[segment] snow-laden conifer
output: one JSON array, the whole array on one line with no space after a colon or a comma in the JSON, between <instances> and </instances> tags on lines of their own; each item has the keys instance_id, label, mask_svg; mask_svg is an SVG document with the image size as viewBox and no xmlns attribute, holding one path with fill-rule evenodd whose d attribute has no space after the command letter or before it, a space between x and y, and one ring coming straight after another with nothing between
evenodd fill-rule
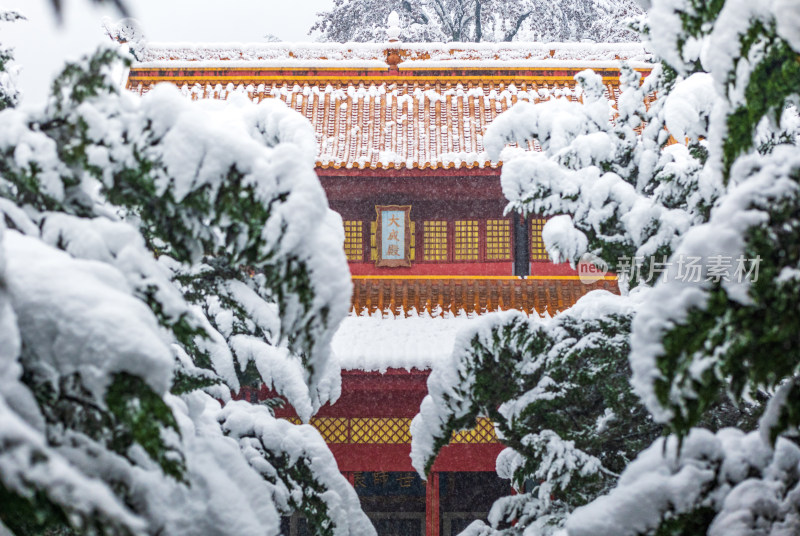
<instances>
[{"instance_id":1,"label":"snow-laden conifer","mask_svg":"<svg viewBox=\"0 0 800 536\"><path fill-rule=\"evenodd\" d=\"M16 78L20 69L15 63L13 49L6 47L0 47L0 110L14 106L18 103L19 94ZM26 19L19 13L14 11L0 10L0 23L13 22Z\"/></svg>"},{"instance_id":2,"label":"snow-laden conifer","mask_svg":"<svg viewBox=\"0 0 800 536\"><path fill-rule=\"evenodd\" d=\"M0 522L14 533L195 534L279 534L281 517L299 511L317 534L375 534L351 487L337 469L334 458L315 428L275 419L268 406L231 400L231 390L265 381L295 404L305 421L325 402L339 396L339 370L330 353L330 339L349 306L350 284L341 245L341 223L332 214L313 170L315 144L310 124L278 101L191 102L166 85L140 97L117 89L112 72L122 60L114 50L101 50L86 61L68 65L54 83L52 98L41 113L9 109L0 113L0 207L3 221L0 321L4 342L0 358Z\"/></svg>"},{"instance_id":3,"label":"snow-laden conifer","mask_svg":"<svg viewBox=\"0 0 800 536\"><path fill-rule=\"evenodd\" d=\"M692 426L752 428L757 409L750 404L782 384L761 425L765 436L773 439L796 425L792 379L798 362L794 339L798 292L791 270L796 270L797 183L797 54L777 32L775 13L734 1L712 4L664 0L653 7L648 33L663 60L644 81L623 65L618 106L613 109L597 76L585 71L576 77L583 89L582 103L559 101L517 105L494 122L485 138L488 151L503 160L502 185L512 211L552 216L542 234L549 254L556 261L594 260L620 276L621 298L591 292L572 309L550 319L495 315L459 337L452 359L433 370L427 396L412 427L414 467L425 473L452 432L472 425L478 415L491 416L508 449L498 460L498 471L528 493L497 501L486 524L474 523L469 534L548 534L561 529L569 511L614 486L621 471L620 490L578 511L566 526L576 534L656 534L659 529L702 534L719 513L727 491L719 472L709 478L717 487L686 483L720 500L698 504L661 501L644 529L606 512L616 496L635 508L636 489L625 487L634 468L624 466L659 433L660 422L684 436ZM725 279L711 277L704 267L701 284L684 283L678 273L682 259L696 256L762 260L758 282L736 278L735 265ZM787 466L781 478L764 462L751 475L791 482L796 468ZM718 460L735 455L739 439L723 441ZM670 471L670 452L652 447L664 456L652 471ZM777 504L787 505L794 483L777 490ZM542 147L540 153L521 150L534 140Z\"/></svg>"},{"instance_id":4,"label":"snow-laden conifer","mask_svg":"<svg viewBox=\"0 0 800 536\"><path fill-rule=\"evenodd\" d=\"M794 534L800 532L799 461L796 444L799 409L798 391L800 312L800 164L794 111L800 99L800 11L795 3L778 1L759 3L731 0L724 2L656 1L650 14L665 23L651 29L654 49L679 72L701 67L713 77L715 101L710 116L708 162L700 174L724 185L706 223L690 228L673 254L707 258L758 259L758 273L744 279L711 277L699 282L685 282L667 274L642 306L633 323L631 361L634 385L653 416L674 431L665 448L658 443L643 453L622 475L619 486L606 496L577 511L568 524L569 534L648 534L683 533L724 535L765 534ZM757 432L747 435L728 430L713 435L696 427L716 394L726 390L735 400L746 401L761 389L773 393ZM647 507L628 517L619 514L641 501L643 483L648 482Z\"/></svg>"}]
</instances>

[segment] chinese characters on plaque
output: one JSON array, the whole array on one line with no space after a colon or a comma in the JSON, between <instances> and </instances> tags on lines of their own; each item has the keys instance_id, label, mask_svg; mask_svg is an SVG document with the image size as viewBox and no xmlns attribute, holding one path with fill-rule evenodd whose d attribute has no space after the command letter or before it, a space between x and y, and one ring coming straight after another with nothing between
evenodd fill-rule
<instances>
[{"instance_id":1,"label":"chinese characters on plaque","mask_svg":"<svg viewBox=\"0 0 800 536\"><path fill-rule=\"evenodd\" d=\"M425 484L416 472L395 472L378 471L374 472L354 472L352 481L354 486L359 494L372 495L394 494L409 495L420 494L424 495L425 491Z\"/></svg>"},{"instance_id":2,"label":"chinese characters on plaque","mask_svg":"<svg viewBox=\"0 0 800 536\"><path fill-rule=\"evenodd\" d=\"M387 206L376 206L377 218L377 245L378 257L376 261L376 267L406 267L411 265L410 254L410 205L389 205Z\"/></svg>"}]
</instances>

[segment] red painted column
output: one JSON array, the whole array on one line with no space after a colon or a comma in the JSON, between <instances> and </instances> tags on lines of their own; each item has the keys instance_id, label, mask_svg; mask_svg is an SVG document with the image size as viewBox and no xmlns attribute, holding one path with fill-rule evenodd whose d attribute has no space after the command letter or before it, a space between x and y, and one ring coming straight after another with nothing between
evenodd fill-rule
<instances>
[{"instance_id":1,"label":"red painted column","mask_svg":"<svg viewBox=\"0 0 800 536\"><path fill-rule=\"evenodd\" d=\"M440 532L440 525L439 518L440 514L439 501L439 472L431 472L426 482L426 527L425 536L439 536Z\"/></svg>"}]
</instances>

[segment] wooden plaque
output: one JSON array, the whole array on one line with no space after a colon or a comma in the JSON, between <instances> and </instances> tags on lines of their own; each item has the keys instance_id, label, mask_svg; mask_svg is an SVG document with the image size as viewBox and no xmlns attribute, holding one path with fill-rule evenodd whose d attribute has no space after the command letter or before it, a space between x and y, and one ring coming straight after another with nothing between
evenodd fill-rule
<instances>
[{"instance_id":1,"label":"wooden plaque","mask_svg":"<svg viewBox=\"0 0 800 536\"><path fill-rule=\"evenodd\" d=\"M410 217L411 205L383 205L376 206L377 218L376 243L377 251L376 267L411 267L410 252L411 240Z\"/></svg>"}]
</instances>

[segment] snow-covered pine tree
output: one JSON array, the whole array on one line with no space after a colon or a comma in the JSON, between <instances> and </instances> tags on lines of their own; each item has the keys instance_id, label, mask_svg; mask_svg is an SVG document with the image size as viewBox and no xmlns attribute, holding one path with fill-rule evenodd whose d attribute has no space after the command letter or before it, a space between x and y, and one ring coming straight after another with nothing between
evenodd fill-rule
<instances>
[{"instance_id":1,"label":"snow-covered pine tree","mask_svg":"<svg viewBox=\"0 0 800 536\"><path fill-rule=\"evenodd\" d=\"M725 188L706 222L689 230L672 256L760 260L757 277L723 277L697 283L684 281L669 272L634 319L631 357L634 385L655 418L668 424L675 434L654 444L624 471L616 490L575 513L568 523L569 535L698 534L723 535L800 534L800 449L797 445L800 416L800 345L800 151L797 146L797 116L786 111L800 102L800 8L796 2L779 1L760 3L731 0L709 3L690 0L654 2L650 16L662 22L652 27L652 41L657 52L680 73L701 66L713 76L715 101L709 133L709 160L702 173ZM737 400L747 400L757 388L774 392L756 433L726 430L714 434L696 427L715 395L723 389Z\"/></svg>"},{"instance_id":2,"label":"snow-covered pine tree","mask_svg":"<svg viewBox=\"0 0 800 536\"><path fill-rule=\"evenodd\" d=\"M474 523L468 534L549 534L563 524L567 512L616 484L617 475L638 452L659 434L661 425L650 418L630 387L631 328L646 303L652 310L664 305L665 299L653 300L654 284L666 269L687 232L705 224L729 185L709 170L709 126L715 101L714 79L697 64L677 70L665 62L641 83L637 74L623 66L618 110L612 109L597 75L586 71L577 77L582 90L582 103L554 100L538 104L520 103L494 121L484 142L494 159L503 154L502 184L511 210L553 216L542 233L548 251L555 261L595 260L620 276L623 297L596 291L581 299L575 307L553 318L527 319L517 314L489 316L481 325L459 336L451 361L433 369L429 382L429 394L412 426L412 457L419 472L427 471L452 432L472 425L479 414L493 418L502 440L510 447L498 460L498 471L527 492L497 502L489 517L490 526ZM751 430L758 410L737 396L738 410L719 388L708 391L696 422L713 429L736 425ZM775 152L781 142L795 142L790 132L765 127L758 147ZM533 138L539 142L542 153L503 147L511 141L525 147ZM609 520L596 509L588 516ZM668 145L670 134L684 142ZM757 386L751 386L751 397L761 396ZM606 534L638 534L610 531Z\"/></svg>"},{"instance_id":3,"label":"snow-covered pine tree","mask_svg":"<svg viewBox=\"0 0 800 536\"><path fill-rule=\"evenodd\" d=\"M119 90L111 74L121 59L116 51L103 49L83 63L69 64L55 82L47 108L37 114L10 109L0 112L0 212L3 216L0 299L0 421L0 523L16 534L279 534L281 515L304 513L315 534L375 534L353 490L340 473L321 436L310 426L275 419L269 407L230 399L253 370L294 403L305 420L325 401L338 396L338 369L329 352L330 337L348 310L350 287L341 245L341 224L330 210L313 170L315 146L310 124L276 100L257 105L243 97L226 102L192 102L174 88L160 87L141 98Z\"/></svg>"},{"instance_id":4,"label":"snow-covered pine tree","mask_svg":"<svg viewBox=\"0 0 800 536\"><path fill-rule=\"evenodd\" d=\"M12 48L0 47L0 111L6 108L15 106L18 102L19 92L17 88L16 79L18 68L14 63L14 54ZM25 17L14 11L0 10L0 23L24 20Z\"/></svg>"},{"instance_id":5,"label":"snow-covered pine tree","mask_svg":"<svg viewBox=\"0 0 800 536\"><path fill-rule=\"evenodd\" d=\"M386 21L392 10L399 14L403 31L400 37L406 41L474 42L489 41L577 41L589 39L601 42L638 40L638 34L622 22L642 14L634 0L561 0L553 2L543 2L536 0L391 0L335 0L333 8L318 14L318 19L309 32L319 31L323 40L339 42L386 41Z\"/></svg>"}]
</instances>

